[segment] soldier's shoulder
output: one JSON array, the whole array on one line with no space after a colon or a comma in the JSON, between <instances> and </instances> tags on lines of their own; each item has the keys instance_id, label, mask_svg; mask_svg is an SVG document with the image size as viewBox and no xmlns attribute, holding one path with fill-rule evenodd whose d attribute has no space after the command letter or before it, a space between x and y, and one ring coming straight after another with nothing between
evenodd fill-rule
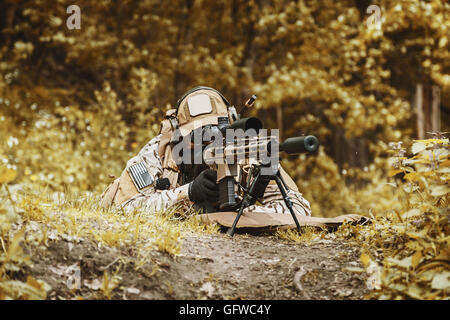
<instances>
[{"instance_id":1,"label":"soldier's shoulder","mask_svg":"<svg viewBox=\"0 0 450 320\"><path fill-rule=\"evenodd\" d=\"M144 147L140 150L139 155L144 153L148 153L150 151L155 149L157 150L161 137L161 135L157 135L144 145Z\"/></svg>"},{"instance_id":2,"label":"soldier's shoulder","mask_svg":"<svg viewBox=\"0 0 450 320\"><path fill-rule=\"evenodd\" d=\"M160 134L156 136L151 139L146 145L155 145L159 144L159 143L161 139L161 134Z\"/></svg>"},{"instance_id":3,"label":"soldier's shoulder","mask_svg":"<svg viewBox=\"0 0 450 320\"><path fill-rule=\"evenodd\" d=\"M150 163L158 164L160 160L159 161L159 156L157 151L161 136L162 135L157 135L144 145L137 155L130 159L127 163L127 167L140 161L145 160Z\"/></svg>"}]
</instances>

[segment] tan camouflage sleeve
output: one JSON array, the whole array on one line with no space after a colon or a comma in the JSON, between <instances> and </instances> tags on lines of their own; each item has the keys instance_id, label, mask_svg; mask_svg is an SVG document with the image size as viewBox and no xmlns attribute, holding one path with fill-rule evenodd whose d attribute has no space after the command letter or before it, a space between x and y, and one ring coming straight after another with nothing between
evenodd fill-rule
<instances>
[{"instance_id":1,"label":"tan camouflage sleeve","mask_svg":"<svg viewBox=\"0 0 450 320\"><path fill-rule=\"evenodd\" d=\"M131 212L138 208L150 213L151 212L158 212L167 208L171 206L179 204L182 205L186 205L186 202L190 202L188 198L188 184L169 190L157 190L153 193L148 195L141 195L133 199L124 205L123 208L126 212Z\"/></svg>"},{"instance_id":2,"label":"tan camouflage sleeve","mask_svg":"<svg viewBox=\"0 0 450 320\"><path fill-rule=\"evenodd\" d=\"M169 190L156 190L153 186L145 190L125 203L122 207L125 211L129 212L139 208L151 212L156 212L164 209L170 206L180 203L185 204L190 202L188 196L188 184ZM147 143L141 150L137 156L129 160L127 164L127 168L136 163L142 161L144 162L148 171L154 180L158 179L162 176L163 170L160 158L158 152L158 146L160 139L160 134Z\"/></svg>"}]
</instances>

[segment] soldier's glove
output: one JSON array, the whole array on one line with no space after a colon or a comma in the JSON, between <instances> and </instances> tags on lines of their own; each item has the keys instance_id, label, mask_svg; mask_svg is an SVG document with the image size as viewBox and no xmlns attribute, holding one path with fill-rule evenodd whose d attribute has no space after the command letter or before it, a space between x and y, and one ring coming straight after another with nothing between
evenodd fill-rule
<instances>
[{"instance_id":1,"label":"soldier's glove","mask_svg":"<svg viewBox=\"0 0 450 320\"><path fill-rule=\"evenodd\" d=\"M189 199L195 203L199 203L205 201L212 203L218 201L219 197L219 187L216 182L217 178L217 172L210 169L206 169L199 174L189 185L188 191Z\"/></svg>"}]
</instances>

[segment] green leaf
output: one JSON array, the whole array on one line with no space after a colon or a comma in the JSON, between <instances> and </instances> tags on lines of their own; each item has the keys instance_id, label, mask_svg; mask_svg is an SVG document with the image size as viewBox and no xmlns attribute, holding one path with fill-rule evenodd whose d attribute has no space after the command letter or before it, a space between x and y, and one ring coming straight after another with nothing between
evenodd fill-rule
<instances>
[{"instance_id":1,"label":"green leaf","mask_svg":"<svg viewBox=\"0 0 450 320\"><path fill-rule=\"evenodd\" d=\"M412 150L413 154L416 154L425 150L426 148L426 144L422 142L415 142L412 146Z\"/></svg>"},{"instance_id":2,"label":"green leaf","mask_svg":"<svg viewBox=\"0 0 450 320\"><path fill-rule=\"evenodd\" d=\"M450 288L450 273L449 271L445 271L445 272L438 274L435 275L432 281L431 285L433 289L441 290L441 289L445 290L449 290Z\"/></svg>"},{"instance_id":3,"label":"green leaf","mask_svg":"<svg viewBox=\"0 0 450 320\"><path fill-rule=\"evenodd\" d=\"M436 172L443 173L450 173L450 167L439 167L436 171Z\"/></svg>"},{"instance_id":4,"label":"green leaf","mask_svg":"<svg viewBox=\"0 0 450 320\"><path fill-rule=\"evenodd\" d=\"M405 218L409 218L420 215L422 214L421 210L420 210L416 208L415 208L413 209L412 209L403 214L404 219Z\"/></svg>"},{"instance_id":5,"label":"green leaf","mask_svg":"<svg viewBox=\"0 0 450 320\"><path fill-rule=\"evenodd\" d=\"M387 261L391 264L395 265L402 268L408 269L412 264L412 256L405 258L401 260L393 258L387 258Z\"/></svg>"},{"instance_id":6,"label":"green leaf","mask_svg":"<svg viewBox=\"0 0 450 320\"><path fill-rule=\"evenodd\" d=\"M17 177L17 173L14 169L10 169L3 167L4 168L0 168L0 184L4 183L5 184L12 182Z\"/></svg>"},{"instance_id":7,"label":"green leaf","mask_svg":"<svg viewBox=\"0 0 450 320\"><path fill-rule=\"evenodd\" d=\"M430 194L435 197L439 197L445 195L450 192L450 187L446 185L434 185L430 187L431 191L431 193Z\"/></svg>"}]
</instances>

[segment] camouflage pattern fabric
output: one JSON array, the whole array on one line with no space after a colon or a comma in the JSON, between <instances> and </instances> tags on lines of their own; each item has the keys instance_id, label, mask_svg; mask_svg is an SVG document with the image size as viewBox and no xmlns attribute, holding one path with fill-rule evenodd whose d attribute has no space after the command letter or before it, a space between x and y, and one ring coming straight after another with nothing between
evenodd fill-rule
<instances>
[{"instance_id":1,"label":"camouflage pattern fabric","mask_svg":"<svg viewBox=\"0 0 450 320\"><path fill-rule=\"evenodd\" d=\"M193 203L188 199L188 184L168 190L155 190L154 186L147 189L122 204L122 208L128 212L132 211L138 208L152 212L158 211L173 205L179 205L191 207ZM158 145L160 141L161 135L158 135L147 143L138 154L127 162L127 168L136 163L143 161L145 164L151 176L155 179L162 177L163 169L158 152ZM285 213L290 214L283 200L281 193L276 184L269 184L260 205L252 205L245 209L244 212L258 211L268 213ZM311 215L311 210L309 202L300 193L289 189L288 194L293 204L294 210L297 214L307 216Z\"/></svg>"},{"instance_id":2,"label":"camouflage pattern fabric","mask_svg":"<svg viewBox=\"0 0 450 320\"><path fill-rule=\"evenodd\" d=\"M278 188L277 184L269 184L266 189L263 199L261 199L261 205L253 205L246 208L243 212L249 212L256 211L254 212L275 213L283 213L290 214L289 210L286 206L281 193ZM309 202L304 198L300 192L296 192L292 190L288 190L288 195L293 205L294 212L299 215L307 216L311 216L311 208Z\"/></svg>"},{"instance_id":3,"label":"camouflage pattern fabric","mask_svg":"<svg viewBox=\"0 0 450 320\"><path fill-rule=\"evenodd\" d=\"M146 211L159 211L175 204L180 204L184 202L190 202L188 196L188 185L184 185L170 190L156 190L153 186L143 191L123 204L122 207L125 211L129 212L141 207ZM161 135L158 135L147 143L136 156L130 159L127 163L127 169L134 164L143 161L153 179L162 178L163 170L160 158L158 152L158 146L160 141Z\"/></svg>"}]
</instances>

